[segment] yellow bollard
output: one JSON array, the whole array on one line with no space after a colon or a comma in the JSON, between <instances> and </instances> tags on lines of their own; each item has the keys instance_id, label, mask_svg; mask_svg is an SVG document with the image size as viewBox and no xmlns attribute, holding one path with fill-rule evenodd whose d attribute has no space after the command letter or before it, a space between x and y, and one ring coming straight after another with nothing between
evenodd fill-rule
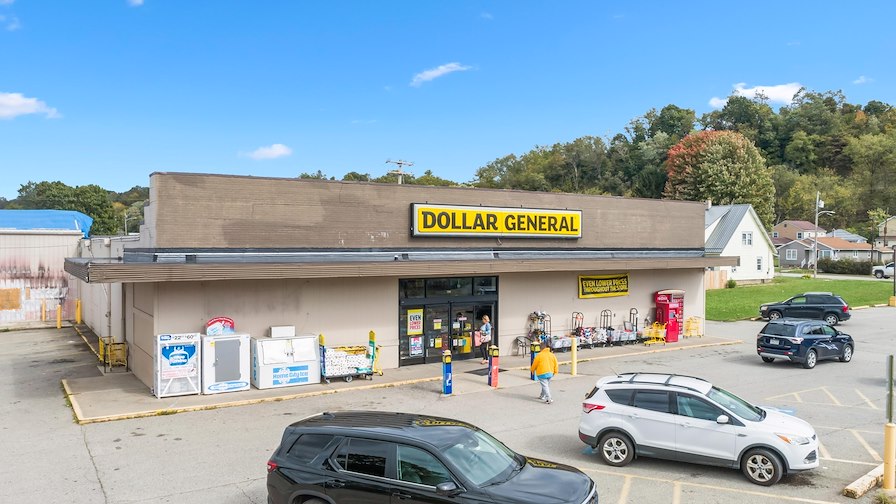
<instances>
[{"instance_id":1,"label":"yellow bollard","mask_svg":"<svg viewBox=\"0 0 896 504\"><path fill-rule=\"evenodd\" d=\"M893 490L896 485L896 466L896 438L896 424L892 423L886 423L884 429L883 484L883 490Z\"/></svg>"},{"instance_id":2,"label":"yellow bollard","mask_svg":"<svg viewBox=\"0 0 896 504\"><path fill-rule=\"evenodd\" d=\"M323 334L321 334L323 333L319 334L319 345L321 346L325 346L325 338Z\"/></svg>"},{"instance_id":3,"label":"yellow bollard","mask_svg":"<svg viewBox=\"0 0 896 504\"><path fill-rule=\"evenodd\" d=\"M42 299L41 304L41 320L42 322L47 320L46 315L46 301Z\"/></svg>"},{"instance_id":4,"label":"yellow bollard","mask_svg":"<svg viewBox=\"0 0 896 504\"><path fill-rule=\"evenodd\" d=\"M572 337L571 352L571 375L576 377L577 373L577 353L578 339L575 335Z\"/></svg>"},{"instance_id":5,"label":"yellow bollard","mask_svg":"<svg viewBox=\"0 0 896 504\"><path fill-rule=\"evenodd\" d=\"M56 327L57 329L61 329L62 323L61 324L62 318L62 309L61 305L57 305L56 310Z\"/></svg>"},{"instance_id":6,"label":"yellow bollard","mask_svg":"<svg viewBox=\"0 0 896 504\"><path fill-rule=\"evenodd\" d=\"M81 324L81 300L77 298L76 303L76 307L75 320L77 324Z\"/></svg>"}]
</instances>

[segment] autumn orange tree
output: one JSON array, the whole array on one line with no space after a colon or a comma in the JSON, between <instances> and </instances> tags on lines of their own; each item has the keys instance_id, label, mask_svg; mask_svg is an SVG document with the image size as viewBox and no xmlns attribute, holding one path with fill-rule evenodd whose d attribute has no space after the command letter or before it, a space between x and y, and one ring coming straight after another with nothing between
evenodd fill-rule
<instances>
[{"instance_id":1,"label":"autumn orange tree","mask_svg":"<svg viewBox=\"0 0 896 504\"><path fill-rule=\"evenodd\" d=\"M668 176L664 196L671 199L699 201L711 200L715 204L751 204L767 229L773 223L775 191L772 179L772 173L758 149L742 134L731 131L701 131L687 136L670 149L665 164Z\"/></svg>"}]
</instances>

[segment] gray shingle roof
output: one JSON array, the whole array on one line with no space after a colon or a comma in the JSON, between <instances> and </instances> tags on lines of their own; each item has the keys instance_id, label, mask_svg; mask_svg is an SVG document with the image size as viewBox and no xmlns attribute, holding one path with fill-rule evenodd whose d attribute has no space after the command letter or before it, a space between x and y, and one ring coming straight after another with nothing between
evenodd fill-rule
<instances>
[{"instance_id":1,"label":"gray shingle roof","mask_svg":"<svg viewBox=\"0 0 896 504\"><path fill-rule=\"evenodd\" d=\"M720 254L728 243L736 231L738 226L751 207L749 204L737 204L735 205L720 205L711 207L706 211L705 218L705 227L708 228L714 221L719 220L718 224L711 234L706 240L705 245L705 250L707 254Z\"/></svg>"}]
</instances>

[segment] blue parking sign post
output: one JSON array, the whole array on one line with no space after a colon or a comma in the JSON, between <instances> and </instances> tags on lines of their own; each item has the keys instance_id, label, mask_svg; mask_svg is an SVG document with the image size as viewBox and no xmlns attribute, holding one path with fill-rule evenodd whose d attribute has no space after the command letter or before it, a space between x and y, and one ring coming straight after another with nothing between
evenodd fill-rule
<instances>
[{"instance_id":1,"label":"blue parking sign post","mask_svg":"<svg viewBox=\"0 0 896 504\"><path fill-rule=\"evenodd\" d=\"M452 395L452 373L451 354L450 350L444 350L442 358L443 365L442 367L443 371L442 390L443 395Z\"/></svg>"}]
</instances>

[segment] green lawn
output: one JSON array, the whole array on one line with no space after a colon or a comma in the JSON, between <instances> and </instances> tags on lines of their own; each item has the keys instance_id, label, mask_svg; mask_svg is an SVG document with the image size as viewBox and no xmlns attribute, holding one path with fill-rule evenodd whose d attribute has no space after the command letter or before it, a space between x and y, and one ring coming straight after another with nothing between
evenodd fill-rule
<instances>
[{"instance_id":1,"label":"green lawn","mask_svg":"<svg viewBox=\"0 0 896 504\"><path fill-rule=\"evenodd\" d=\"M761 303L782 301L790 297L804 292L815 291L831 292L842 297L851 307L867 305L886 304L893 293L893 281L883 281L809 279L786 277L776 277L772 283L753 285L738 286L732 289L716 289L706 291L706 319L711 320L723 321L742 320L758 316L758 308Z\"/></svg>"}]
</instances>

